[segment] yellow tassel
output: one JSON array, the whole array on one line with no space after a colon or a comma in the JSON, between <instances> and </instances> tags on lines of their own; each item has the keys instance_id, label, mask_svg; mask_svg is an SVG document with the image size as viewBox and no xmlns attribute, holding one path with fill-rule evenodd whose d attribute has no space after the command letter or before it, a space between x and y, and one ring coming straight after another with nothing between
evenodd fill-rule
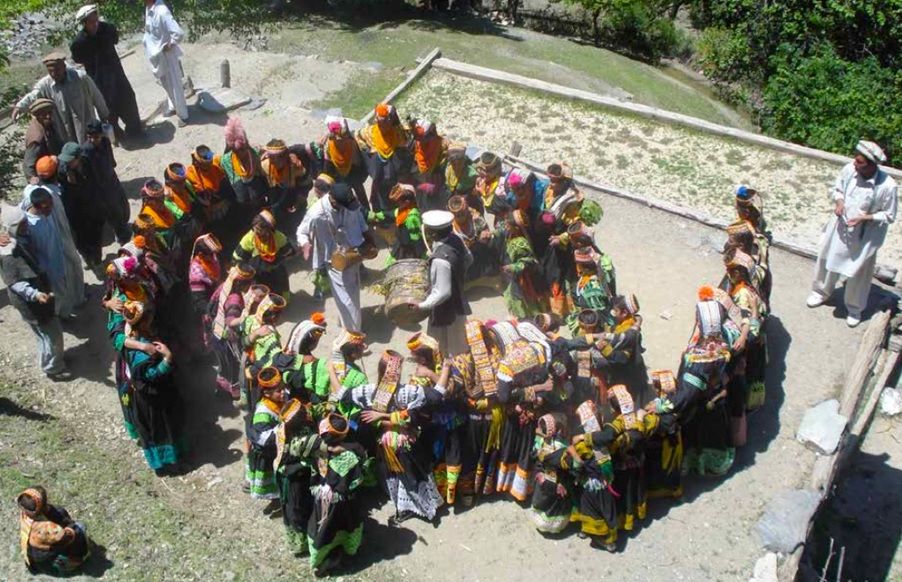
<instances>
[{"instance_id":1,"label":"yellow tassel","mask_svg":"<svg viewBox=\"0 0 902 582\"><path fill-rule=\"evenodd\" d=\"M382 445L382 448L387 466L390 472L395 474L399 474L403 472L403 469L393 449L389 446Z\"/></svg>"},{"instance_id":2,"label":"yellow tassel","mask_svg":"<svg viewBox=\"0 0 902 582\"><path fill-rule=\"evenodd\" d=\"M681 440L679 437L675 446L672 446L668 438L663 441L662 452L662 467L669 473L676 471L678 471L682 464L683 450Z\"/></svg>"},{"instance_id":3,"label":"yellow tassel","mask_svg":"<svg viewBox=\"0 0 902 582\"><path fill-rule=\"evenodd\" d=\"M486 452L500 448L501 444L501 438L504 420L503 408L499 405L493 406L491 411L492 417L489 433L486 444L485 449Z\"/></svg>"}]
</instances>

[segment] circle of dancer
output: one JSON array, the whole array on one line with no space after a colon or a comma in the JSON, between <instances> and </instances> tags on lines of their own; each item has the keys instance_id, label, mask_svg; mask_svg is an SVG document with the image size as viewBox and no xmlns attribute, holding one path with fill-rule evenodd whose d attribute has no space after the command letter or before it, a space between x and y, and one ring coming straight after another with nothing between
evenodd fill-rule
<instances>
[{"instance_id":1,"label":"circle of dancer","mask_svg":"<svg viewBox=\"0 0 902 582\"><path fill-rule=\"evenodd\" d=\"M641 528L650 498L679 498L685 474L725 475L747 438L747 413L765 404L766 328L771 286L763 195L744 185L734 191L736 221L727 228L723 280L699 288L689 343L670 369L648 370L643 359L643 318L638 297L618 289L614 264L593 234L603 209L576 186L568 163L552 163L540 174L478 148L446 140L431 121L402 118L390 104L378 104L372 123L352 132L348 119L328 116L321 140L293 145L275 138L256 148L236 116L226 122L223 150L201 144L142 185L140 211L127 223L108 131L98 121L86 124L84 143L63 143L55 155L31 152L24 166L31 180L20 206L3 208L0 253L4 277L15 305L38 336L41 367L51 380L65 377L60 320L70 318L84 300L81 259L103 279L117 394L127 431L140 447L150 468L162 477L186 472L185 413L174 369L215 360L215 379L208 389L233 401L245 416L245 492L267 502L264 512L281 513L289 546L323 575L364 544L365 499L384 495L394 506L393 526L410 518L432 521L444 504L464 512L489 497L508 496L521 504L539 532L558 535L569 527L601 551L619 551L621 533ZM84 556L85 530L66 516L57 529L35 528L47 492L34 488L20 495L26 561L75 568ZM360 364L370 350L359 303L364 280L386 295L385 315L399 324L425 326L406 340L406 353L385 350L373 375ZM314 302L335 301L338 322L314 311L283 335L279 326L291 297L288 266L308 265L314 280ZM508 313L487 321L473 317L467 297L476 288L502 294ZM56 108L50 98L31 103L35 137L52 125ZM119 240L116 258L100 262L102 230L108 223ZM379 248L388 248L385 278L373 271ZM328 325L342 328L332 345L320 345Z\"/></svg>"}]
</instances>

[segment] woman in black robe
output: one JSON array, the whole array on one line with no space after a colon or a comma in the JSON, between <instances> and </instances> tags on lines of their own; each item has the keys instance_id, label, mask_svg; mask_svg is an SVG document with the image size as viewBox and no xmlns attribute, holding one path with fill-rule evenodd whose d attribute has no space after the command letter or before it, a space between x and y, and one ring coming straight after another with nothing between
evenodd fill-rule
<instances>
[{"instance_id":1,"label":"woman in black robe","mask_svg":"<svg viewBox=\"0 0 902 582\"><path fill-rule=\"evenodd\" d=\"M536 482L532 497L530 516L538 531L548 534L561 533L569 525L573 503L571 496L576 491L569 471L579 457L574 448L570 447L566 439L566 417L561 413L544 414L538 421L536 432L535 454L537 463Z\"/></svg>"},{"instance_id":2,"label":"woman in black robe","mask_svg":"<svg viewBox=\"0 0 902 582\"><path fill-rule=\"evenodd\" d=\"M649 400L647 370L644 362L641 329L642 320L639 314L639 303L634 295L614 297L611 312L615 323L608 333L603 334L600 350L602 360L601 364L607 385L625 384L636 404L641 407Z\"/></svg>"},{"instance_id":3,"label":"woman in black robe","mask_svg":"<svg viewBox=\"0 0 902 582\"><path fill-rule=\"evenodd\" d=\"M173 373L172 354L164 343L152 342L158 351L153 357L143 351L123 345L123 356L128 367L129 385L129 396L133 421L137 430L146 461L159 477L176 474L182 470L181 461L184 451L183 447L180 397ZM129 336L143 343L148 343L153 336L151 328L151 315L145 312L145 304L129 301L123 306L123 314L129 327Z\"/></svg>"},{"instance_id":4,"label":"woman in black robe","mask_svg":"<svg viewBox=\"0 0 902 582\"><path fill-rule=\"evenodd\" d=\"M317 452L317 464L311 480L311 490L314 498L313 511L308 521L307 538L311 566L318 577L337 567L344 556L355 556L363 540L363 522L366 515L357 496L358 489L363 484L367 461L367 455L361 444L344 442L349 428L347 418L331 413L319 423L319 438L313 444Z\"/></svg>"},{"instance_id":5,"label":"woman in black robe","mask_svg":"<svg viewBox=\"0 0 902 582\"><path fill-rule=\"evenodd\" d=\"M311 406L296 399L291 399L283 406L280 416L282 421L276 430L276 443L277 453L274 463L276 470L276 479L288 546L296 556L306 555L308 551L306 532L310 516L313 512L313 497L310 490L312 474L316 466L316 454L322 451L322 441L317 434Z\"/></svg>"}]
</instances>

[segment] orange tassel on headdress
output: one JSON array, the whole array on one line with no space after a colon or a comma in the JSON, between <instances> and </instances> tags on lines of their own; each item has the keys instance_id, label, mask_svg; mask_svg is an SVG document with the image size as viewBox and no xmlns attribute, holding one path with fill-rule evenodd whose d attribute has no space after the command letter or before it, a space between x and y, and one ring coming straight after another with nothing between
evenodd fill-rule
<instances>
[{"instance_id":1,"label":"orange tassel on headdress","mask_svg":"<svg viewBox=\"0 0 902 582\"><path fill-rule=\"evenodd\" d=\"M709 301L714 299L714 288L710 285L704 285L698 289L698 297L700 301Z\"/></svg>"}]
</instances>

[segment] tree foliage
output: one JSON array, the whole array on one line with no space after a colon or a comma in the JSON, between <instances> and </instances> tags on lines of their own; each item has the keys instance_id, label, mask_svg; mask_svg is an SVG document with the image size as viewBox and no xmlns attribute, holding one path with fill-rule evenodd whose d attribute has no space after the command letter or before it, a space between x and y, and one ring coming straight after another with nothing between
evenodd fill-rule
<instances>
[{"instance_id":1,"label":"tree foliage","mask_svg":"<svg viewBox=\"0 0 902 582\"><path fill-rule=\"evenodd\" d=\"M656 62L662 58L672 56L679 46L680 39L669 12L673 2L661 0L561 0L566 4L582 7L592 19L592 38L596 45L608 47L618 51L622 51L645 60Z\"/></svg>"},{"instance_id":2,"label":"tree foliage","mask_svg":"<svg viewBox=\"0 0 902 582\"><path fill-rule=\"evenodd\" d=\"M883 144L889 157L900 152L902 133L902 71L882 67L874 56L856 62L851 62L840 58L830 44L819 45L815 53L808 57L798 57L790 46L781 47L773 61L774 72L769 79L764 92L764 108L762 112L762 125L765 130L779 137L838 152L850 152L859 138L867 138Z\"/></svg>"},{"instance_id":3,"label":"tree foliage","mask_svg":"<svg viewBox=\"0 0 902 582\"><path fill-rule=\"evenodd\" d=\"M192 40L209 32L227 32L238 38L253 34L260 34L267 22L267 2L263 0L166 0L177 20L186 27ZM43 11L52 17L66 23L71 22L78 9L85 4L85 0L0 0L0 12L8 21L25 12ZM144 28L144 4L142 0L117 1L113 0L97 2L104 20L114 23L122 32L135 32ZM72 27L64 27L50 40L50 44L60 44L72 35Z\"/></svg>"},{"instance_id":4,"label":"tree foliage","mask_svg":"<svg viewBox=\"0 0 902 582\"><path fill-rule=\"evenodd\" d=\"M902 141L898 115L902 107L899 79L902 64L902 0L693 0L691 14L694 25L704 29L698 41L697 60L710 79L734 86L743 86L753 98L751 104L758 112L763 129L777 136L820 148L846 153L858 137L869 136L890 151L900 152Z\"/></svg>"}]
</instances>

